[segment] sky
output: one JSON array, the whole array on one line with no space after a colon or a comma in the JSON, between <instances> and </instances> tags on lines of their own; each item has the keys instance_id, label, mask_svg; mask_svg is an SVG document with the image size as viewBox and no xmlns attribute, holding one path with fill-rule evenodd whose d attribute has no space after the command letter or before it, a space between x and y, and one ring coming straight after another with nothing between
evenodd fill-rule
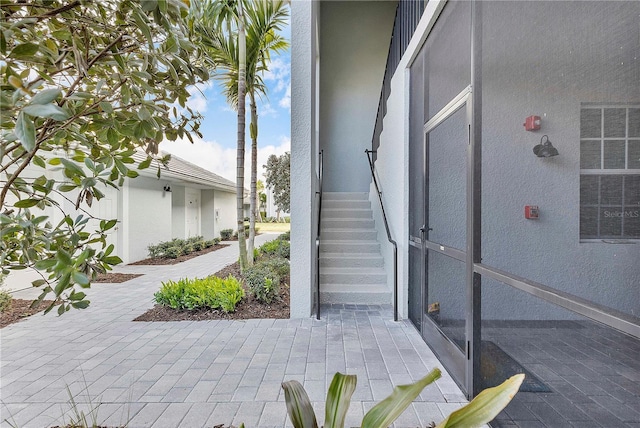
<instances>
[{"instance_id":1,"label":"sky","mask_svg":"<svg viewBox=\"0 0 640 428\"><path fill-rule=\"evenodd\" d=\"M192 89L188 105L192 110L198 111L203 117L200 128L203 138L193 135L193 144L186 138L173 141L163 141L160 146L161 150L168 152L235 182L236 178L237 134L237 113L229 107L223 94L221 85L214 78ZM263 77L268 90L267 97L257 101L258 123L258 179L264 181L262 165L266 164L269 155L274 154L278 156L290 150L290 95L291 85L290 65L291 61L290 50L280 54L272 54L269 70ZM246 107L247 111L245 145L245 189L250 187L250 158L251 140L249 132L249 100L247 96ZM290 26L286 25L281 34L290 41Z\"/></svg>"}]
</instances>

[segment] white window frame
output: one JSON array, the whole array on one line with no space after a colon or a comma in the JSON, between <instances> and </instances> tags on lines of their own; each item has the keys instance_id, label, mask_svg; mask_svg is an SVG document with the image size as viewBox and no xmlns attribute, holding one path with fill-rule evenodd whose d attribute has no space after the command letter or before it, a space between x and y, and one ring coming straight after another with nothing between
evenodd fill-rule
<instances>
[{"instance_id":1,"label":"white window frame","mask_svg":"<svg viewBox=\"0 0 640 428\"><path fill-rule=\"evenodd\" d=\"M600 110L600 137L594 137L584 138L580 135L580 152L582 149L582 142L587 141L600 141L600 168L580 169L580 184L582 181L582 176L610 176L614 175L629 176L640 175L640 169L636 168L629 168L629 142L631 141L640 143L640 136L636 137L629 137L629 109L640 109L640 104L597 104L585 103L580 106L581 111L587 109ZM625 137L604 137L604 109L626 109L625 126ZM625 167L617 169L607 169L604 167L605 159L605 145L606 141L625 141ZM580 235L580 242L602 242L619 244L630 243L640 243L640 237L629 238L622 236L618 238L583 238ZM599 231L601 219L598 216L597 222ZM580 200L580 211L583 206Z\"/></svg>"}]
</instances>

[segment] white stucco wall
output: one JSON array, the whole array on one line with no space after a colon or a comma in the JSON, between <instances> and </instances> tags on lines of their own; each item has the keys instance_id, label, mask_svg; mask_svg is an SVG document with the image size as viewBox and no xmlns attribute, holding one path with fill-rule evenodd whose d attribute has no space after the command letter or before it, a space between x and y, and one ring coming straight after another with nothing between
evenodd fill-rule
<instances>
[{"instance_id":1,"label":"white stucco wall","mask_svg":"<svg viewBox=\"0 0 640 428\"><path fill-rule=\"evenodd\" d=\"M294 0L291 4L291 33L292 41L291 64L291 190L291 281L290 314L292 318L308 317L311 313L314 271L315 231L312 225L315 223L315 198L316 184L315 175L316 165L315 161L318 148L314 135L316 128L315 116L316 112L316 61L317 57L316 36L317 2Z\"/></svg>"},{"instance_id":2,"label":"white stucco wall","mask_svg":"<svg viewBox=\"0 0 640 428\"><path fill-rule=\"evenodd\" d=\"M215 219L215 199L214 190L210 189L203 189L201 192L201 235L206 239L212 239L216 236Z\"/></svg>"},{"instance_id":3,"label":"white stucco wall","mask_svg":"<svg viewBox=\"0 0 640 428\"><path fill-rule=\"evenodd\" d=\"M171 238L185 238L185 217L186 213L185 202L185 187L176 184L171 186L172 191L168 194L172 202L171 210L172 212Z\"/></svg>"},{"instance_id":4,"label":"white stucco wall","mask_svg":"<svg viewBox=\"0 0 640 428\"><path fill-rule=\"evenodd\" d=\"M388 1L333 1L321 3L320 10L321 19L320 74L320 145L324 152L324 192L359 192L368 191L371 178L364 150L371 149L371 142L383 77L396 3Z\"/></svg>"},{"instance_id":5,"label":"white stucco wall","mask_svg":"<svg viewBox=\"0 0 640 428\"><path fill-rule=\"evenodd\" d=\"M216 210L218 210L218 217L215 223L215 236L220 237L220 230L229 229L235 230L237 228L236 209L236 197L235 193L225 192L216 190L214 204Z\"/></svg>"},{"instance_id":6,"label":"white stucco wall","mask_svg":"<svg viewBox=\"0 0 640 428\"><path fill-rule=\"evenodd\" d=\"M134 180L130 180L128 185L129 201L123 205L127 212L128 222L128 236L125 236L125 240L128 244L128 258L125 263L143 259L148 257L148 245L170 240L172 236L171 194L162 190L162 185L154 178L140 176Z\"/></svg>"}]
</instances>

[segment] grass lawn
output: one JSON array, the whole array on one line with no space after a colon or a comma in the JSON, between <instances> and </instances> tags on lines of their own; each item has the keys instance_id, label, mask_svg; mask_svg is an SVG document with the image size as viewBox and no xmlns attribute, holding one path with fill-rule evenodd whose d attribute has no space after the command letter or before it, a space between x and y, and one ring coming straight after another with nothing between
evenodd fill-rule
<instances>
[{"instance_id":1,"label":"grass lawn","mask_svg":"<svg viewBox=\"0 0 640 428\"><path fill-rule=\"evenodd\" d=\"M256 223L256 227L258 228L259 232L275 232L282 233L290 231L290 223Z\"/></svg>"}]
</instances>

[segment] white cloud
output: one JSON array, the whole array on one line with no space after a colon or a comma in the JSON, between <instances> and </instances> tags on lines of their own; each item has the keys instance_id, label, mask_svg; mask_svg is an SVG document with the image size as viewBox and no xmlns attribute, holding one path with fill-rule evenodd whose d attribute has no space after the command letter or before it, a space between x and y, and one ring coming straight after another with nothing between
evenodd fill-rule
<instances>
[{"instance_id":1,"label":"white cloud","mask_svg":"<svg viewBox=\"0 0 640 428\"><path fill-rule=\"evenodd\" d=\"M290 81L285 92L284 96L280 99L279 104L281 107L286 108L290 110L291 104L291 84Z\"/></svg>"},{"instance_id":2,"label":"white cloud","mask_svg":"<svg viewBox=\"0 0 640 428\"><path fill-rule=\"evenodd\" d=\"M199 83L190 87L189 90L190 96L184 105L197 113L204 114L208 108L208 103L213 100L207 98L205 93L209 94L211 99L213 96L213 91L208 91L214 86L213 80L208 80L208 81ZM177 102L173 104L180 112L184 111Z\"/></svg>"},{"instance_id":3,"label":"white cloud","mask_svg":"<svg viewBox=\"0 0 640 428\"><path fill-rule=\"evenodd\" d=\"M165 141L161 143L160 148L181 158L235 182L236 178L236 160L237 152L235 148L225 148L215 141L206 141L195 136L193 145L186 139L171 141ZM268 157L272 154L279 156L285 152L290 150L290 138L286 136L281 136L278 145L269 145L258 148L257 176L259 180L264 180L264 171L262 165L266 164ZM245 188L250 188L250 145L248 144L245 153Z\"/></svg>"},{"instance_id":4,"label":"white cloud","mask_svg":"<svg viewBox=\"0 0 640 428\"><path fill-rule=\"evenodd\" d=\"M259 116L260 117L264 118L268 117L272 117L274 118L278 117L277 110L272 107L270 103L266 103L260 106L259 106L257 111Z\"/></svg>"},{"instance_id":5,"label":"white cloud","mask_svg":"<svg viewBox=\"0 0 640 428\"><path fill-rule=\"evenodd\" d=\"M199 112L201 115L207 111L207 99L203 94L199 92L194 92L189 98L186 103L186 106L190 108L195 112Z\"/></svg>"},{"instance_id":6,"label":"white cloud","mask_svg":"<svg viewBox=\"0 0 640 428\"><path fill-rule=\"evenodd\" d=\"M290 73L290 63L283 61L282 57L277 57L269 62L267 71L263 72L263 79L266 81L274 81L278 82L277 90L281 90L285 87L280 87L280 81L288 80Z\"/></svg>"}]
</instances>

